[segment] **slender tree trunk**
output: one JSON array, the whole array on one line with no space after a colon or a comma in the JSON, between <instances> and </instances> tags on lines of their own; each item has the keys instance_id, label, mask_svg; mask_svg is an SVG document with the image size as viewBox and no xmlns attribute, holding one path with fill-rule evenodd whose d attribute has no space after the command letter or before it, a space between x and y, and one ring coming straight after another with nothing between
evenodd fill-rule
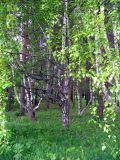
<instances>
[{"instance_id":1,"label":"slender tree trunk","mask_svg":"<svg viewBox=\"0 0 120 160\"><path fill-rule=\"evenodd\" d=\"M103 94L98 92L97 97L98 101L97 114L101 120L102 118L103 120L103 113L104 107Z\"/></svg>"},{"instance_id":2,"label":"slender tree trunk","mask_svg":"<svg viewBox=\"0 0 120 160\"><path fill-rule=\"evenodd\" d=\"M26 101L25 96L26 96L25 93L25 89L23 84L23 80L21 80L20 93L19 97L20 101L20 106L19 115L21 116L25 115L26 110L25 112Z\"/></svg>"},{"instance_id":3,"label":"slender tree trunk","mask_svg":"<svg viewBox=\"0 0 120 160\"><path fill-rule=\"evenodd\" d=\"M77 106L76 105L76 89L77 91L76 86L76 82L74 82L73 85L73 107Z\"/></svg>"},{"instance_id":4,"label":"slender tree trunk","mask_svg":"<svg viewBox=\"0 0 120 160\"><path fill-rule=\"evenodd\" d=\"M12 111L14 100L14 91L13 87L8 87L7 90L8 95L8 99L6 109L6 111L10 112L8 111Z\"/></svg>"},{"instance_id":5,"label":"slender tree trunk","mask_svg":"<svg viewBox=\"0 0 120 160\"><path fill-rule=\"evenodd\" d=\"M23 44L21 52L24 54L20 54L20 62L24 64L27 62L25 62L26 60L26 56L24 55L28 53L28 48L27 50L28 44L28 36L26 32L26 23L28 22L24 22L22 25L22 44ZM20 116L23 116L25 114L26 102L26 97L25 88L23 80L23 78L21 79L20 90L19 96L20 104L20 111L19 109Z\"/></svg>"},{"instance_id":6,"label":"slender tree trunk","mask_svg":"<svg viewBox=\"0 0 120 160\"><path fill-rule=\"evenodd\" d=\"M62 127L67 128L65 127L69 127L69 110L70 106L69 97L69 79L67 76L64 80L63 90L64 92L64 99L61 106L62 121Z\"/></svg>"},{"instance_id":7,"label":"slender tree trunk","mask_svg":"<svg viewBox=\"0 0 120 160\"><path fill-rule=\"evenodd\" d=\"M69 80L69 101L73 102L73 81L71 80Z\"/></svg>"},{"instance_id":8,"label":"slender tree trunk","mask_svg":"<svg viewBox=\"0 0 120 160\"><path fill-rule=\"evenodd\" d=\"M30 120L34 120L35 118L35 111L33 110L33 106L31 100L28 100L27 105L28 103L28 108L27 106L28 110L28 115Z\"/></svg>"},{"instance_id":9,"label":"slender tree trunk","mask_svg":"<svg viewBox=\"0 0 120 160\"><path fill-rule=\"evenodd\" d=\"M114 34L112 20L111 20L109 15L111 10L112 10L112 7L110 3L110 0L107 0L107 4L105 1L104 4L104 13L105 17L104 21L106 32L107 38L109 43L109 47L115 49L115 45Z\"/></svg>"},{"instance_id":10,"label":"slender tree trunk","mask_svg":"<svg viewBox=\"0 0 120 160\"><path fill-rule=\"evenodd\" d=\"M63 83L61 83L62 85L63 90L62 92L63 96L61 106L62 121L62 125L64 128L69 127L69 111L70 107L69 92L69 69L68 71L69 60L68 56L69 50L69 29L68 14L68 1L66 0L62 0L64 10L63 17L62 32L62 49L64 53L65 51L65 68L66 66L65 71L65 75L64 73L65 77L63 79Z\"/></svg>"},{"instance_id":11,"label":"slender tree trunk","mask_svg":"<svg viewBox=\"0 0 120 160\"><path fill-rule=\"evenodd\" d=\"M86 94L85 92L86 105L89 103L91 96L90 98L91 86L91 82L90 78L87 77L86 80L86 92L85 90Z\"/></svg>"},{"instance_id":12,"label":"slender tree trunk","mask_svg":"<svg viewBox=\"0 0 120 160\"><path fill-rule=\"evenodd\" d=\"M48 96L49 95L51 95L51 94L52 89L51 82L52 81L50 75L52 65L51 64L51 57L52 51L49 47L48 45L48 56L47 67L46 65L47 69L47 74L48 82L46 88ZM50 105L50 102L47 98L46 103L46 109L49 109ZM49 37L48 37L50 41L51 39L50 35Z\"/></svg>"},{"instance_id":13,"label":"slender tree trunk","mask_svg":"<svg viewBox=\"0 0 120 160\"><path fill-rule=\"evenodd\" d=\"M82 105L82 91L81 86L79 81L77 81L77 92L78 106L78 115L81 115Z\"/></svg>"}]
</instances>

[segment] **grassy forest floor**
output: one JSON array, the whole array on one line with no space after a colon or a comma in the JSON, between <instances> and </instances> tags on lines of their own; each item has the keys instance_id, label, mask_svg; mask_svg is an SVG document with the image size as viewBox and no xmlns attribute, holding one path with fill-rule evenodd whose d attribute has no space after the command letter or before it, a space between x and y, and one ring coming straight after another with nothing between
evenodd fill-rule
<instances>
[{"instance_id":1,"label":"grassy forest floor","mask_svg":"<svg viewBox=\"0 0 120 160\"><path fill-rule=\"evenodd\" d=\"M27 117L16 117L16 111L7 113L6 115L7 119L6 127L10 129L12 132L10 140L10 144L6 148L6 152L0 156L0 160L120 160L120 120L119 115L114 123L109 120L109 122L101 121L95 118L88 114L82 117L77 117L77 109L72 108L70 115L70 128L66 130L61 128L61 122L60 111L54 107L46 111L42 109L38 111L36 115L36 119L34 122L30 122Z\"/></svg>"}]
</instances>

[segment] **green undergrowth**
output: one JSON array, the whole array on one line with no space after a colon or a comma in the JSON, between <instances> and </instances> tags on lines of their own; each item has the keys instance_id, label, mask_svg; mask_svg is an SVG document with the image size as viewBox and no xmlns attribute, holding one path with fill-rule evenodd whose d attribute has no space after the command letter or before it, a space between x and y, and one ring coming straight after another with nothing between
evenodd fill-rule
<instances>
[{"instance_id":1,"label":"green undergrowth","mask_svg":"<svg viewBox=\"0 0 120 160\"><path fill-rule=\"evenodd\" d=\"M101 121L89 115L88 114L82 117L78 117L76 113L75 109L71 109L70 118L70 125L69 129L61 129L61 119L60 110L53 108L46 111L42 110L38 111L36 116L36 120L32 122L26 117L20 117L16 116L16 112L10 112L6 114L7 120L6 126L11 132L11 137L9 141L8 145L5 150L1 153L0 160L120 160L120 150L119 152L120 144L120 125L119 116L114 123L110 121L108 122Z\"/></svg>"}]
</instances>

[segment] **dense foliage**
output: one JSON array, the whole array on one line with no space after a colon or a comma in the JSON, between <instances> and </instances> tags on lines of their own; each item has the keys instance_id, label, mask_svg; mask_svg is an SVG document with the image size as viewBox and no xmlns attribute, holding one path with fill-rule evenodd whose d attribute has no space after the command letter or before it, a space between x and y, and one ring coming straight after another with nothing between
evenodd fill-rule
<instances>
[{"instance_id":1,"label":"dense foliage","mask_svg":"<svg viewBox=\"0 0 120 160\"><path fill-rule=\"evenodd\" d=\"M120 5L120 0L76 0L15 0L1 0L0 3L0 148L0 152L2 159L10 160L29 159L73 159L92 159L106 159L120 159L119 147L120 141L118 136L119 132L120 96ZM90 148L93 143L93 150L89 152ZM59 124L61 118L62 128Z\"/></svg>"}]
</instances>

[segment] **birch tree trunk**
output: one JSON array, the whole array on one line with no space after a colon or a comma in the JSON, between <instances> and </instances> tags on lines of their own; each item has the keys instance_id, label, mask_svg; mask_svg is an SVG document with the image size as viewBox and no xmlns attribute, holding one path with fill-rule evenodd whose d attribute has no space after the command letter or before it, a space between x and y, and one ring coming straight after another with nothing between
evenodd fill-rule
<instances>
[{"instance_id":1,"label":"birch tree trunk","mask_svg":"<svg viewBox=\"0 0 120 160\"><path fill-rule=\"evenodd\" d=\"M32 121L35 117L35 111L33 109L33 105L32 100L33 102L32 87L32 82L29 76L25 73L23 73L23 80L22 78L21 83L24 84L20 86L22 87L21 90L21 94L20 92L21 102L22 102L20 106L22 107L20 107L21 109L22 112L24 107L25 110L27 110L30 121L31 119ZM28 20L25 22L23 22L22 33L22 46L23 44L22 53L24 53L20 56L22 56L21 58L24 65L25 65L30 62L26 61L29 60L26 58L29 58L29 44L30 46L29 42L28 29ZM23 108L24 103L25 105ZM27 57L25 56L26 54L27 56ZM25 101L27 102L24 102Z\"/></svg>"},{"instance_id":2,"label":"birch tree trunk","mask_svg":"<svg viewBox=\"0 0 120 160\"><path fill-rule=\"evenodd\" d=\"M63 81L62 85L63 83L62 89L63 87L63 98L60 108L61 106L62 121L62 125L64 128L69 127L69 111L70 107L69 96L69 72L68 68L69 62L68 54L69 50L68 52L69 46L69 29L68 14L68 1L66 0L64 0L62 1L64 10L63 17L62 32L62 50L65 54L65 72Z\"/></svg>"},{"instance_id":3,"label":"birch tree trunk","mask_svg":"<svg viewBox=\"0 0 120 160\"><path fill-rule=\"evenodd\" d=\"M51 95L52 86L51 85L51 81L52 81L50 76L51 68L52 66L50 60L51 62L51 56L52 52L50 48L48 46L48 56L47 67L46 65L47 69L47 76L48 82L46 88L48 96L49 95ZM46 109L49 109L50 103L48 99L46 101ZM50 41L50 37L49 35L49 39Z\"/></svg>"},{"instance_id":4,"label":"birch tree trunk","mask_svg":"<svg viewBox=\"0 0 120 160\"><path fill-rule=\"evenodd\" d=\"M29 53L28 52L27 48L28 42L28 37L25 30L26 28L26 24L23 23L22 26L22 36L21 34L22 38L22 51L21 49L22 54L20 54L20 61L21 65L24 65L26 60L26 58L25 54ZM23 75L20 83L19 101L20 103L20 109L19 113L20 111L20 116L23 116L25 114L26 100L26 96L24 84L23 79Z\"/></svg>"},{"instance_id":5,"label":"birch tree trunk","mask_svg":"<svg viewBox=\"0 0 120 160\"><path fill-rule=\"evenodd\" d=\"M101 54L101 50L98 42L99 41L99 37L100 29L98 25L97 28L95 37L96 45L95 43L97 54L95 58L95 62L96 60L95 65L96 74L99 75L100 73L99 68L100 70L99 66L100 68L99 63L99 54ZM100 87L102 86L98 87L96 91L98 104L97 109L97 114L101 120L103 118L104 104L103 98L103 94L102 93L101 94L99 90L101 89L102 91L102 87ZM98 11L96 14L95 12L96 16L99 15L100 11L100 7L99 6Z\"/></svg>"}]
</instances>

